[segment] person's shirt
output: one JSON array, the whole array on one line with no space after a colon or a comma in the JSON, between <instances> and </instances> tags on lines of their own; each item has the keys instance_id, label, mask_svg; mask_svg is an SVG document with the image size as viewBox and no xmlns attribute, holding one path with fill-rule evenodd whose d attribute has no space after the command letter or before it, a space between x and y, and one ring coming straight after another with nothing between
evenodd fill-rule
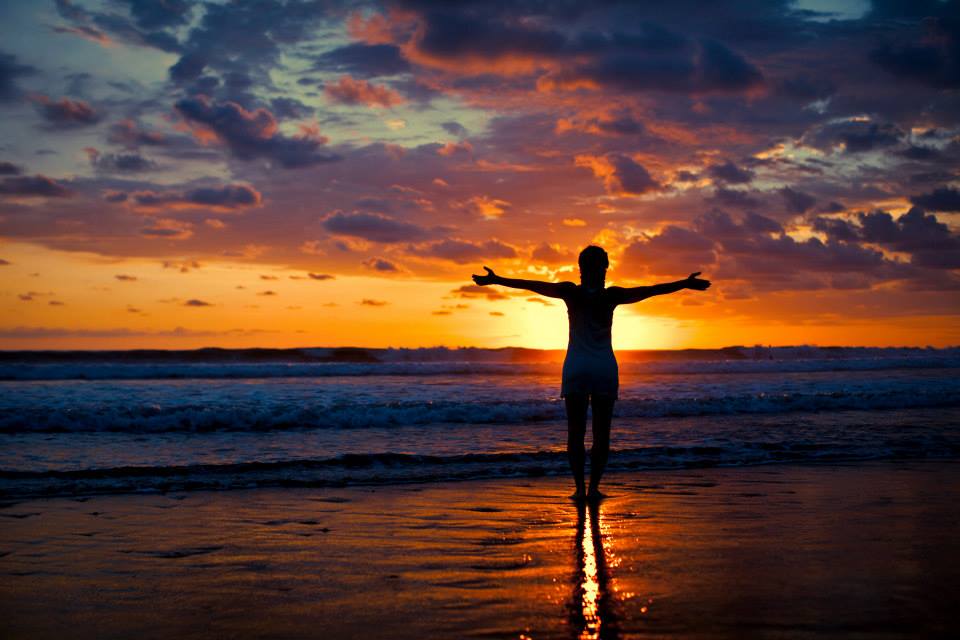
<instances>
[{"instance_id":1,"label":"person's shirt","mask_svg":"<svg viewBox=\"0 0 960 640\"><path fill-rule=\"evenodd\" d=\"M563 299L566 304L569 322L569 333L568 352L588 356L607 356L612 354L612 324L614 311L619 299L619 288L603 288L591 290L583 286L564 282Z\"/></svg>"}]
</instances>

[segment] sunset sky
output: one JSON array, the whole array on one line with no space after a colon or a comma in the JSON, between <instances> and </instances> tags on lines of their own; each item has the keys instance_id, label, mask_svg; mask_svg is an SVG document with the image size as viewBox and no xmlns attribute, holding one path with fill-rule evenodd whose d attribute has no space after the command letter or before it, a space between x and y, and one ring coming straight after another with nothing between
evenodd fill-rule
<instances>
[{"instance_id":1,"label":"sunset sky","mask_svg":"<svg viewBox=\"0 0 960 640\"><path fill-rule=\"evenodd\" d=\"M552 2L524 0L354 2L273 0L203 3L190 0L5 0L0 15L0 348L186 348L204 346L566 346L566 317L562 302L470 283L484 264L507 276L577 281L576 255L586 244L601 244L612 256L608 284L631 285L677 280L697 270L715 283L707 293L687 292L618 309L613 338L617 348L656 349L748 344L959 345L960 326L960 3L933 1Z\"/></svg>"}]
</instances>

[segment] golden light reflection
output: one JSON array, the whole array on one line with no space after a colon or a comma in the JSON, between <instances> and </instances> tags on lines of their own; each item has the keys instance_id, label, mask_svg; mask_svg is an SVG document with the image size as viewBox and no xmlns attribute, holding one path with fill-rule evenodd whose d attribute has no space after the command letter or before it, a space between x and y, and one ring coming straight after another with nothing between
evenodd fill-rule
<instances>
[{"instance_id":1,"label":"golden light reflection","mask_svg":"<svg viewBox=\"0 0 960 640\"><path fill-rule=\"evenodd\" d=\"M588 505L580 503L578 507L578 517L576 543L576 552L578 568L575 581L572 605L572 621L577 631L577 637L582 640L615 638L619 636L616 616L614 610L614 595L607 570L606 551L603 542L600 505L594 502Z\"/></svg>"},{"instance_id":2,"label":"golden light reflection","mask_svg":"<svg viewBox=\"0 0 960 640\"><path fill-rule=\"evenodd\" d=\"M589 522L590 518L589 511L585 510L588 522L584 525L582 543L583 562L582 567L581 598L581 608L584 624L579 637L583 639L598 638L602 622L598 614L599 588L597 573L597 567L592 530Z\"/></svg>"}]
</instances>

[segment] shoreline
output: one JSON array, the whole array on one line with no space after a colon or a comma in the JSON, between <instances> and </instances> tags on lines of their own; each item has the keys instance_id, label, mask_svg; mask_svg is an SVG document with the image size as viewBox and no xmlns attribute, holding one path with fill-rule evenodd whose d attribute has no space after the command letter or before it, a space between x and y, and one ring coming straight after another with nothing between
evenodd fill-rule
<instances>
[{"instance_id":1,"label":"shoreline","mask_svg":"<svg viewBox=\"0 0 960 640\"><path fill-rule=\"evenodd\" d=\"M304 477L284 477L265 481L251 478L246 486L240 482L222 486L223 479L212 479L205 482L190 479L172 480L161 488L151 486L144 488L129 486L112 487L100 490L90 489L64 493L41 492L16 494L0 487L0 509L31 501L56 500L87 500L93 498L167 496L171 494L221 493L266 490L384 490L482 482L527 483L541 479L555 480L569 477L569 470L559 467L567 464L565 451L542 452L544 451L511 453L517 460L528 457L539 458L551 455L562 463L551 470L539 467L512 475L491 471L489 475L435 476L362 480L322 480ZM731 463L713 462L682 464L674 466L635 467L610 464L605 476L691 472L779 467L806 468L867 465L960 464L955 457L912 457L867 456L803 460L769 460ZM39 478L54 481L73 478L92 478L111 477L111 470L92 469L45 472L21 471L0 471L6 481ZM279 467L302 469L319 466L313 461L248 462L197 466L226 469L239 474L248 469ZM178 477L187 467L161 468L162 473L151 467L127 467L125 478ZM355 465L349 453L341 466L348 468ZM586 471L589 475L589 446ZM611 455L624 453L611 450ZM391 457L399 454L384 454Z\"/></svg>"},{"instance_id":2,"label":"shoreline","mask_svg":"<svg viewBox=\"0 0 960 640\"><path fill-rule=\"evenodd\" d=\"M908 637L947 635L960 629L955 593L960 581L960 544L954 539L960 520L960 461L895 462L776 465L611 473L603 485L609 495L595 514L568 501L572 482L566 477L472 480L451 483L335 488L267 488L24 500L0 509L0 632L6 637L279 637L568 637L572 635L681 637L806 636Z\"/></svg>"}]
</instances>

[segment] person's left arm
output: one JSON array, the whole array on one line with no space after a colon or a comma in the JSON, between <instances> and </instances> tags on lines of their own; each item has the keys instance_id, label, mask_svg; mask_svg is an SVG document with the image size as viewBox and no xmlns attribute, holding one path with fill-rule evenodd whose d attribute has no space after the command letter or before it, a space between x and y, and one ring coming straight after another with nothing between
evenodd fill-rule
<instances>
[{"instance_id":1,"label":"person's left arm","mask_svg":"<svg viewBox=\"0 0 960 640\"><path fill-rule=\"evenodd\" d=\"M708 289L711 284L709 280L698 278L701 272L695 272L685 279L672 282L653 285L626 288L622 287L610 287L609 290L613 296L616 304L631 304L654 296L668 294L687 289L702 291Z\"/></svg>"}]
</instances>

